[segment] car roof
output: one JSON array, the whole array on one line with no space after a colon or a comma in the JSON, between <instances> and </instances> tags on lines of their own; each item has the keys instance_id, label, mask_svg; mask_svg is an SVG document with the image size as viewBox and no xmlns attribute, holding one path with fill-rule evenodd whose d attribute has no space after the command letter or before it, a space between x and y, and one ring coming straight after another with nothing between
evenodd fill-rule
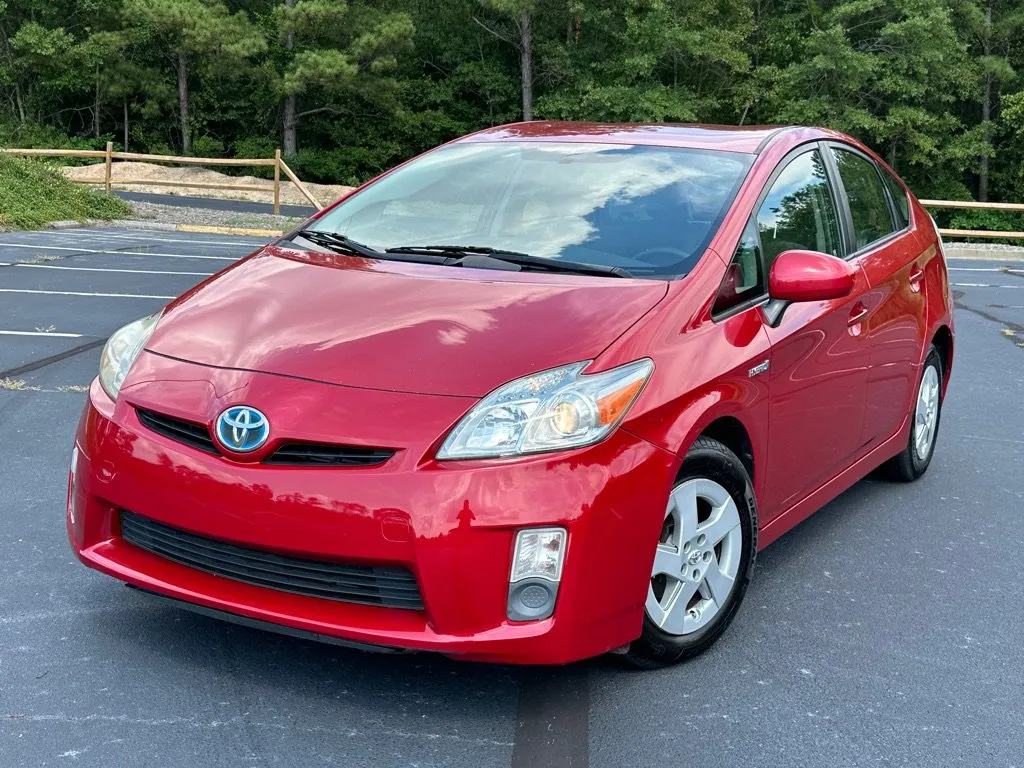
<instances>
[{"instance_id":1,"label":"car roof","mask_svg":"<svg viewBox=\"0 0 1024 768\"><path fill-rule=\"evenodd\" d=\"M801 140L836 137L833 132L814 128L799 128L791 126L736 126L685 124L621 124L532 121L496 126L466 136L453 143L524 141L553 142L576 142L653 145L717 150L753 154L757 154L782 133L798 133Z\"/></svg>"}]
</instances>

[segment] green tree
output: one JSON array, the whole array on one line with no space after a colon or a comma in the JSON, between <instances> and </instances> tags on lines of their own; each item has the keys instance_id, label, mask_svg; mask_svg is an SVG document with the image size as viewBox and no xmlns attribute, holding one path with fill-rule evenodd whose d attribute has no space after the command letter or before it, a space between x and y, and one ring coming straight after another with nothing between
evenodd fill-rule
<instances>
[{"instance_id":1,"label":"green tree","mask_svg":"<svg viewBox=\"0 0 1024 768\"><path fill-rule=\"evenodd\" d=\"M369 5L348 3L343 0L285 0L277 9L278 43L282 46L283 138L284 155L289 156L296 154L298 125L303 118L320 113L345 113L336 103L340 97L357 92L368 94L393 85L388 76L397 68L397 53L409 45L414 33L412 21L407 13L383 11ZM300 111L298 104L300 96L308 102Z\"/></svg>"},{"instance_id":2,"label":"green tree","mask_svg":"<svg viewBox=\"0 0 1024 768\"><path fill-rule=\"evenodd\" d=\"M190 96L189 88L190 66L199 58L220 69L227 69L265 50L266 42L244 12L231 13L226 5L215 0L125 0L124 12L127 24L135 27L142 37L147 37L173 63L178 89L178 113L180 125L182 150L186 155L191 151Z\"/></svg>"},{"instance_id":3,"label":"green tree","mask_svg":"<svg viewBox=\"0 0 1024 768\"><path fill-rule=\"evenodd\" d=\"M977 127L981 134L980 138L982 149L978 159L978 178L977 193L979 201L987 201L989 194L989 160L994 151L992 141L995 128L992 117L999 112L1000 90L1016 81L1016 71L1009 58L1012 48L1017 42L1019 33L1024 27L1024 9L1019 2L1008 0L975 0L963 8L967 28L970 33L970 44L977 61L981 87L975 91L980 103L980 123Z\"/></svg>"},{"instance_id":4,"label":"green tree","mask_svg":"<svg viewBox=\"0 0 1024 768\"><path fill-rule=\"evenodd\" d=\"M562 45L545 47L545 71L558 71L564 86L538 101L545 115L565 119L594 119L614 121L676 121L735 122L738 85L751 67L745 44L752 30L751 12L747 0L622 0L614 5L576 2L568 8L570 25Z\"/></svg>"},{"instance_id":5,"label":"green tree","mask_svg":"<svg viewBox=\"0 0 1024 768\"><path fill-rule=\"evenodd\" d=\"M522 120L529 121L533 119L534 90L534 67L533 63L534 41L534 18L538 8L538 0L480 0L482 8L490 11L495 20L485 19L474 16L474 22L494 37L512 46L518 52L522 111Z\"/></svg>"},{"instance_id":6,"label":"green tree","mask_svg":"<svg viewBox=\"0 0 1024 768\"><path fill-rule=\"evenodd\" d=\"M356 182L452 137L487 126L527 118L615 121L686 121L743 124L815 124L847 131L879 151L923 196L1024 199L1024 84L1016 74L1024 65L1022 0L401 0L0 0L0 142L97 146L114 134L142 151L267 154L277 145L311 179Z\"/></svg>"},{"instance_id":7,"label":"green tree","mask_svg":"<svg viewBox=\"0 0 1024 768\"><path fill-rule=\"evenodd\" d=\"M761 95L753 108L758 122L823 125L853 134L877 148L893 166L919 180L929 176L931 185L953 188L970 162L973 141L956 113L957 102L969 93L973 80L965 43L958 35L945 0L847 0L821 5L778 0L764 3L756 15L758 47L754 77ZM937 178L926 170L942 167L943 178Z\"/></svg>"}]
</instances>

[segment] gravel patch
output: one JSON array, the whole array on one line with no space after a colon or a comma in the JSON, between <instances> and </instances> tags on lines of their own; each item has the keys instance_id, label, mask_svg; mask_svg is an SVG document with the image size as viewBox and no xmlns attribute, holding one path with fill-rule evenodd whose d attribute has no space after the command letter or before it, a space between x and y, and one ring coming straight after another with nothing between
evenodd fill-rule
<instances>
[{"instance_id":1,"label":"gravel patch","mask_svg":"<svg viewBox=\"0 0 1024 768\"><path fill-rule=\"evenodd\" d=\"M945 242L943 250L947 258L955 258L994 261L1015 262L1024 261L1024 247L998 243L979 243Z\"/></svg>"},{"instance_id":2,"label":"gravel patch","mask_svg":"<svg viewBox=\"0 0 1024 768\"><path fill-rule=\"evenodd\" d=\"M976 242L948 241L944 239L944 245L947 250L952 248L961 249L968 249L974 251L983 251L1002 252L1014 254L1024 254L1024 247L1002 243Z\"/></svg>"},{"instance_id":3,"label":"gravel patch","mask_svg":"<svg viewBox=\"0 0 1024 768\"><path fill-rule=\"evenodd\" d=\"M178 206L170 206L134 201L130 201L135 219L170 224L186 224L282 230L287 231L303 221L301 217L275 216L271 214L251 213L244 213Z\"/></svg>"},{"instance_id":4,"label":"gravel patch","mask_svg":"<svg viewBox=\"0 0 1024 768\"><path fill-rule=\"evenodd\" d=\"M131 191L148 193L171 194L192 197L208 197L270 203L273 199L273 180L249 176L233 176L200 167L173 167L143 162L113 162L112 167L113 182L117 187L119 179L130 179L134 181L129 187ZM61 167L62 172L69 178L76 181L96 182L104 180L105 168L103 162L90 165ZM325 205L354 189L348 186L305 183L305 187ZM146 185L146 181L161 182L240 185L252 187L252 191L213 189L201 187L174 187L169 189L159 185ZM308 205L308 201L289 180L283 177L280 191L282 204Z\"/></svg>"}]
</instances>

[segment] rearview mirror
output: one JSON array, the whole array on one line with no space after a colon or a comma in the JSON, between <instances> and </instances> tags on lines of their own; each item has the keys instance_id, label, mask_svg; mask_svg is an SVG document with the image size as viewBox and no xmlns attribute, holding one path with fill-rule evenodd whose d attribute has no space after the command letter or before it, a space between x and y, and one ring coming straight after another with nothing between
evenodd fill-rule
<instances>
[{"instance_id":1,"label":"rearview mirror","mask_svg":"<svg viewBox=\"0 0 1024 768\"><path fill-rule=\"evenodd\" d=\"M836 299L849 295L853 289L856 276L856 268L845 260L820 252L804 250L790 250L782 253L774 260L769 275L769 295L771 299L792 302L806 302Z\"/></svg>"}]
</instances>

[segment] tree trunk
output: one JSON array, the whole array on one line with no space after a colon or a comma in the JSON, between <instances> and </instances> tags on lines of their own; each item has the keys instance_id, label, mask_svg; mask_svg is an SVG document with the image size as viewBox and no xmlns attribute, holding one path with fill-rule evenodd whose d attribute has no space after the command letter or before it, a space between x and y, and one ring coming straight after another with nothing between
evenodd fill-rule
<instances>
[{"instance_id":1,"label":"tree trunk","mask_svg":"<svg viewBox=\"0 0 1024 768\"><path fill-rule=\"evenodd\" d=\"M532 121L533 99L532 43L532 18L529 12L523 12L520 16L519 26L520 30L520 56L523 121Z\"/></svg>"},{"instance_id":2,"label":"tree trunk","mask_svg":"<svg viewBox=\"0 0 1024 768\"><path fill-rule=\"evenodd\" d=\"M123 138L123 151L129 151L129 110L127 93L123 97L123 115L124 119Z\"/></svg>"},{"instance_id":3,"label":"tree trunk","mask_svg":"<svg viewBox=\"0 0 1024 768\"><path fill-rule=\"evenodd\" d=\"M283 156L292 157L297 153L297 98L295 94L290 94L285 97L283 104ZM285 44L286 50L290 51L294 50L294 32L289 30L286 36ZM291 9L294 5L295 0L285 0L285 7Z\"/></svg>"},{"instance_id":4,"label":"tree trunk","mask_svg":"<svg viewBox=\"0 0 1024 768\"><path fill-rule=\"evenodd\" d=\"M19 82L14 82L14 89L15 99L19 115L20 125L24 127L26 120L25 112Z\"/></svg>"},{"instance_id":5,"label":"tree trunk","mask_svg":"<svg viewBox=\"0 0 1024 768\"><path fill-rule=\"evenodd\" d=\"M99 139L100 135L100 72L99 67L97 67L95 85L95 95L93 115L93 123L94 137Z\"/></svg>"},{"instance_id":6,"label":"tree trunk","mask_svg":"<svg viewBox=\"0 0 1024 768\"><path fill-rule=\"evenodd\" d=\"M179 51L177 59L177 70L182 142L182 151L184 155L188 155L191 149L189 125L189 98L186 57L184 51Z\"/></svg>"},{"instance_id":7,"label":"tree trunk","mask_svg":"<svg viewBox=\"0 0 1024 768\"><path fill-rule=\"evenodd\" d=\"M297 152L297 128L296 105L296 96L292 94L286 97L284 101L284 108L283 155L286 157L293 157Z\"/></svg>"},{"instance_id":8,"label":"tree trunk","mask_svg":"<svg viewBox=\"0 0 1024 768\"><path fill-rule=\"evenodd\" d=\"M991 139L991 134L989 122L991 114L992 79L991 75L986 75L985 79L982 105L983 141L986 145L980 158L978 186L978 200L985 203L988 199L989 161L989 149L988 145ZM985 36L983 50L986 57L990 56L991 52L992 22L992 4L991 0L986 7L986 17Z\"/></svg>"}]
</instances>

